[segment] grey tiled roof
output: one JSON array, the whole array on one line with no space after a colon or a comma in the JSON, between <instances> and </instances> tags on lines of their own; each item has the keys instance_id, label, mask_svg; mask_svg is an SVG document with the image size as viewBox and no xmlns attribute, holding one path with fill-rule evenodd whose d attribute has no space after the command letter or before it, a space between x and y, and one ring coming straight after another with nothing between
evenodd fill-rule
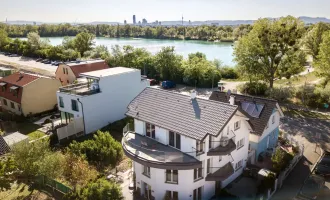
<instances>
[{"instance_id":1,"label":"grey tiled roof","mask_svg":"<svg viewBox=\"0 0 330 200\"><path fill-rule=\"evenodd\" d=\"M2 155L10 151L10 149L8 145L5 140L4 140L2 136L0 136L0 155Z\"/></svg>"},{"instance_id":2,"label":"grey tiled roof","mask_svg":"<svg viewBox=\"0 0 330 200\"><path fill-rule=\"evenodd\" d=\"M273 110L277 108L276 103L277 105L277 100L262 98L256 97L238 94L230 94L235 96L235 105L236 105L240 106L238 107L239 111L246 115L249 119L249 122L253 130L254 131L250 133L253 133L257 135L262 135L263 132L273 112ZM243 101L254 102L258 104L263 104L265 105L263 109L260 114L259 118L256 118L251 116L242 109L241 104ZM229 104L229 98L227 95L227 93L218 91L213 91L209 99L212 100L217 101L224 102Z\"/></svg>"},{"instance_id":3,"label":"grey tiled roof","mask_svg":"<svg viewBox=\"0 0 330 200\"><path fill-rule=\"evenodd\" d=\"M219 133L237 110L237 106L215 101L197 98L191 100L190 96L180 94L160 89L150 88L145 88L129 105L127 115L132 117L155 125L163 128L189 137L194 139L201 140L208 134L215 136Z\"/></svg>"}]
</instances>

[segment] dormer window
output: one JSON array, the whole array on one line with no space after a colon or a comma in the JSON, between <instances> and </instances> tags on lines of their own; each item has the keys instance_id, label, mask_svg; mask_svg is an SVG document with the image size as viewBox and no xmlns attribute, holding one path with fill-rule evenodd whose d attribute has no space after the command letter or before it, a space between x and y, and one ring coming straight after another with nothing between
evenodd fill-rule
<instances>
[{"instance_id":1,"label":"dormer window","mask_svg":"<svg viewBox=\"0 0 330 200\"><path fill-rule=\"evenodd\" d=\"M5 92L7 83L3 82L1 82L0 85L2 92Z\"/></svg>"},{"instance_id":2,"label":"dormer window","mask_svg":"<svg viewBox=\"0 0 330 200\"><path fill-rule=\"evenodd\" d=\"M11 86L10 88L10 92L13 93L13 96L18 96L18 89L20 89L16 86Z\"/></svg>"}]
</instances>

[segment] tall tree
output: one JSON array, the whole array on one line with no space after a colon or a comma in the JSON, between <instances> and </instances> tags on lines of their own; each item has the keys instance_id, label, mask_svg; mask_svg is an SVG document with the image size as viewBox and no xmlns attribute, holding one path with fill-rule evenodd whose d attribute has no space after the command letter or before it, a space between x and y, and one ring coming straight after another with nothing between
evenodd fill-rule
<instances>
[{"instance_id":1,"label":"tall tree","mask_svg":"<svg viewBox=\"0 0 330 200\"><path fill-rule=\"evenodd\" d=\"M7 32L3 29L0 29L0 49L4 46L8 44L8 40L9 40Z\"/></svg>"},{"instance_id":2,"label":"tall tree","mask_svg":"<svg viewBox=\"0 0 330 200\"><path fill-rule=\"evenodd\" d=\"M327 83L330 79L330 31L328 31L324 33L322 37L322 42L320 45L320 50L318 56L317 55L316 67L318 74L326 79L326 81Z\"/></svg>"},{"instance_id":3,"label":"tall tree","mask_svg":"<svg viewBox=\"0 0 330 200\"><path fill-rule=\"evenodd\" d=\"M304 32L304 24L299 20L291 16L283 17L277 20L263 19L258 20L253 26L253 28L249 34L241 38L234 49L235 60L240 65L249 73L254 73L254 75L260 75L265 80L269 82L270 88L273 88L274 79L276 74L280 68L282 60L290 53L294 53L300 51L299 42Z\"/></svg>"},{"instance_id":4,"label":"tall tree","mask_svg":"<svg viewBox=\"0 0 330 200\"><path fill-rule=\"evenodd\" d=\"M322 22L319 22L307 33L304 39L304 43L309 54L313 55L313 59L316 59L319 53L319 49L320 45L322 42L322 37L323 33L330 29L330 25Z\"/></svg>"},{"instance_id":5,"label":"tall tree","mask_svg":"<svg viewBox=\"0 0 330 200\"><path fill-rule=\"evenodd\" d=\"M74 40L74 44L75 48L80 54L81 55L83 55L85 51L87 51L91 50L95 43L94 38L95 40L95 35L84 32L77 35Z\"/></svg>"}]
</instances>

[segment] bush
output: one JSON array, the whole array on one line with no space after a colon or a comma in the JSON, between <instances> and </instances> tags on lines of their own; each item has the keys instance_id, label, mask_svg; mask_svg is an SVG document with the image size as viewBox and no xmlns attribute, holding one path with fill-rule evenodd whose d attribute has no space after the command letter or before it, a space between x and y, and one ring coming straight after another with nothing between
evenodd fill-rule
<instances>
[{"instance_id":1,"label":"bush","mask_svg":"<svg viewBox=\"0 0 330 200\"><path fill-rule=\"evenodd\" d=\"M327 93L327 86L323 88L322 86L317 86L317 87L313 85L303 85L305 86L300 86L297 90L295 94L296 98L300 99L303 103L303 104L313 108L322 108L324 104L329 102L329 97Z\"/></svg>"},{"instance_id":2,"label":"bush","mask_svg":"<svg viewBox=\"0 0 330 200\"><path fill-rule=\"evenodd\" d=\"M236 79L240 76L239 75L237 71L236 68L228 67L224 67L220 68L220 74L223 79Z\"/></svg>"},{"instance_id":3,"label":"bush","mask_svg":"<svg viewBox=\"0 0 330 200\"><path fill-rule=\"evenodd\" d=\"M286 168L290 163L293 158L293 155L290 154L279 148L277 148L271 159L273 164L274 171L278 174Z\"/></svg>"},{"instance_id":4,"label":"bush","mask_svg":"<svg viewBox=\"0 0 330 200\"><path fill-rule=\"evenodd\" d=\"M268 87L265 83L261 82L248 82L238 86L238 90L242 93L244 94L246 93L250 95L256 95L260 96L265 95L266 92Z\"/></svg>"},{"instance_id":5,"label":"bush","mask_svg":"<svg viewBox=\"0 0 330 200\"><path fill-rule=\"evenodd\" d=\"M271 88L266 91L266 95L271 98L281 102L286 102L295 95L295 89L292 87L285 87L281 88L273 87L275 88Z\"/></svg>"}]
</instances>

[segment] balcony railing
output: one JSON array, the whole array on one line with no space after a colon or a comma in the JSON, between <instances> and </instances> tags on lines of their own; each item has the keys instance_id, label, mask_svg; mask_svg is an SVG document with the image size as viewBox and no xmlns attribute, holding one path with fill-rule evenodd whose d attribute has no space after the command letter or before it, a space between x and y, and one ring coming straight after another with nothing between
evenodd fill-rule
<instances>
[{"instance_id":1,"label":"balcony railing","mask_svg":"<svg viewBox=\"0 0 330 200\"><path fill-rule=\"evenodd\" d=\"M59 88L60 92L72 94L84 96L85 95L90 95L95 94L100 92L100 90L99 88L95 89L91 88L91 83L78 83L76 84L72 84L67 86L61 87Z\"/></svg>"},{"instance_id":2,"label":"balcony railing","mask_svg":"<svg viewBox=\"0 0 330 200\"><path fill-rule=\"evenodd\" d=\"M223 181L230 177L235 171L231 163L229 161L227 164L221 167L211 167L207 169L209 173L207 175L205 179L207 181Z\"/></svg>"},{"instance_id":3,"label":"balcony railing","mask_svg":"<svg viewBox=\"0 0 330 200\"><path fill-rule=\"evenodd\" d=\"M221 156L230 154L230 153L236 149L236 145L234 141L234 139L228 139L226 140L216 141L212 141L212 147L215 146L214 148L210 148L208 152L207 153L208 156Z\"/></svg>"}]
</instances>

